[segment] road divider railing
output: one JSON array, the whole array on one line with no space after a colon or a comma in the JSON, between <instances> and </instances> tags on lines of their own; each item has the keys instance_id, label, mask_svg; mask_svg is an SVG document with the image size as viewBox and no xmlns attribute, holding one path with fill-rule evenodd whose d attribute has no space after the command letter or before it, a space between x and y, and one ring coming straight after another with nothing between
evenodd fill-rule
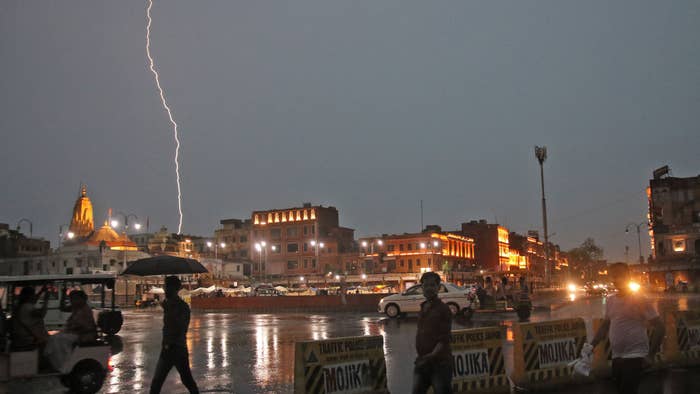
<instances>
[{"instance_id":1,"label":"road divider railing","mask_svg":"<svg viewBox=\"0 0 700 394\"><path fill-rule=\"evenodd\" d=\"M574 375L573 368L570 364L580 357L581 350L587 339L586 326L583 318L575 318L534 323L513 323L513 330L514 339L513 348L513 367L512 380L516 386L532 390L552 389L573 383L583 383L591 380Z\"/></svg>"},{"instance_id":2,"label":"road divider railing","mask_svg":"<svg viewBox=\"0 0 700 394\"><path fill-rule=\"evenodd\" d=\"M451 346L453 357L453 377L452 384L454 393L510 393L510 383L506 371L503 347L506 340L506 326L493 327L470 329L452 331Z\"/></svg>"},{"instance_id":3,"label":"road divider railing","mask_svg":"<svg viewBox=\"0 0 700 394\"><path fill-rule=\"evenodd\" d=\"M349 337L315 341L295 342L294 389L294 394L369 393L388 393L383 336L362 336L360 337Z\"/></svg>"}]
</instances>

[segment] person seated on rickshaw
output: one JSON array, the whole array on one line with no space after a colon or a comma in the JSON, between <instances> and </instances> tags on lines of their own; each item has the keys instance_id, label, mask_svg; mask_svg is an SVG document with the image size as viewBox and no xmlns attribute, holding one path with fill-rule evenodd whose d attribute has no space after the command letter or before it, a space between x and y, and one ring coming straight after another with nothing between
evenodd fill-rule
<instances>
[{"instance_id":1,"label":"person seated on rickshaw","mask_svg":"<svg viewBox=\"0 0 700 394\"><path fill-rule=\"evenodd\" d=\"M92 311L88 303L88 298L85 292L81 290L74 290L69 295L71 306L71 314L68 319L64 328L61 332L51 337L47 343L44 353L54 369L59 370L72 352L75 345L91 342L97 340L97 327L95 323Z\"/></svg>"},{"instance_id":2,"label":"person seated on rickshaw","mask_svg":"<svg viewBox=\"0 0 700 394\"><path fill-rule=\"evenodd\" d=\"M18 297L17 304L12 313L11 332L10 338L12 350L29 350L39 347L43 347L48 342L49 336L44 324L44 318L47 312L49 293L44 286L39 294L35 294L35 289L31 286L25 286L21 291ZM42 292L44 293L43 304L41 308L36 308L35 304Z\"/></svg>"}]
</instances>

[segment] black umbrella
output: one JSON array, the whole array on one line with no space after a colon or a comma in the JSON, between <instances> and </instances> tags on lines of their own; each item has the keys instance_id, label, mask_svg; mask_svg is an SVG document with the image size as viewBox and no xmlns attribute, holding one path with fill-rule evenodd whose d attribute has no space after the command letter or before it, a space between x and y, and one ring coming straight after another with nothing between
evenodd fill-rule
<instances>
[{"instance_id":1,"label":"black umbrella","mask_svg":"<svg viewBox=\"0 0 700 394\"><path fill-rule=\"evenodd\" d=\"M136 260L126 269L122 273L122 275L135 275L140 276L163 275L192 274L199 273L207 273L208 271L203 265L196 260L192 259L166 255L152 257Z\"/></svg>"}]
</instances>

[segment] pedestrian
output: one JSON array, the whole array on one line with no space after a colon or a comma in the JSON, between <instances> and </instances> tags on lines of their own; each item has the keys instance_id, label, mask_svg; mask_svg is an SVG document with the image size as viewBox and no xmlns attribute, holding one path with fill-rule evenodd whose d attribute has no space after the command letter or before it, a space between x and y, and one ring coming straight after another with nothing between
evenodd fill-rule
<instances>
[{"instance_id":1,"label":"pedestrian","mask_svg":"<svg viewBox=\"0 0 700 394\"><path fill-rule=\"evenodd\" d=\"M158 394L170 370L174 366L180 375L181 380L191 394L198 394L199 390L192 376L189 363L189 356L186 341L186 336L190 319L190 307L179 297L178 292L181 288L181 281L175 276L167 276L165 280L165 299L161 305L164 311L163 320L163 329L162 348L151 385L150 394Z\"/></svg>"},{"instance_id":2,"label":"pedestrian","mask_svg":"<svg viewBox=\"0 0 700 394\"><path fill-rule=\"evenodd\" d=\"M519 279L519 286L520 286L517 300L518 304L526 304L531 307L530 293L525 276L521 276Z\"/></svg>"},{"instance_id":3,"label":"pedestrian","mask_svg":"<svg viewBox=\"0 0 700 394\"><path fill-rule=\"evenodd\" d=\"M514 301L513 291L513 287L510 282L508 277L503 275L502 280L503 292L507 301L512 304Z\"/></svg>"},{"instance_id":4,"label":"pedestrian","mask_svg":"<svg viewBox=\"0 0 700 394\"><path fill-rule=\"evenodd\" d=\"M38 347L43 348L48 340L49 335L44 324L44 319L47 313L49 292L43 286L38 296L35 292L34 286L27 286L22 288L18 297L17 304L12 313L11 347L15 350L26 350ZM43 302L41 308L34 306L43 292Z\"/></svg>"},{"instance_id":5,"label":"pedestrian","mask_svg":"<svg viewBox=\"0 0 700 394\"><path fill-rule=\"evenodd\" d=\"M432 386L434 394L452 394L452 357L450 346L451 321L452 317L449 307L437 297L441 279L439 275L433 272L425 272L420 279L423 289L423 294L426 299L421 305L417 323L416 344L417 357L414 364L413 387L412 394L420 394L425 393Z\"/></svg>"},{"instance_id":6,"label":"pedestrian","mask_svg":"<svg viewBox=\"0 0 700 394\"><path fill-rule=\"evenodd\" d=\"M583 346L582 354L590 355L595 347L608 336L612 351L612 374L619 394L636 394L644 370L651 365L654 355L658 352L665 333L664 325L656 310L644 296L630 289L629 284L630 277L627 263L615 263L610 266L608 271L618 292L607 297L605 308L605 316L603 322L591 343ZM647 332L647 326L652 327L652 337L648 339Z\"/></svg>"},{"instance_id":7,"label":"pedestrian","mask_svg":"<svg viewBox=\"0 0 700 394\"><path fill-rule=\"evenodd\" d=\"M484 302L482 305L483 308L490 309L494 309L495 307L496 294L497 290L490 276L485 277L485 288L484 286L485 293Z\"/></svg>"}]
</instances>

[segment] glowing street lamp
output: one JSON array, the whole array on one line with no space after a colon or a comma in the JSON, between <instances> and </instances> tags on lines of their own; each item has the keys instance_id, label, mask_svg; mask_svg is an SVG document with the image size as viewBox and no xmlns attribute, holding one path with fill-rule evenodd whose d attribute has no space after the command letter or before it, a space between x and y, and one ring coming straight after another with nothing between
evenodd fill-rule
<instances>
[{"instance_id":1,"label":"glowing street lamp","mask_svg":"<svg viewBox=\"0 0 700 394\"><path fill-rule=\"evenodd\" d=\"M317 266L317 267L321 267L320 256L320 249L324 248L324 246L325 246L323 242L318 242L318 241L314 239L309 242L311 246L311 247L315 249L315 258Z\"/></svg>"},{"instance_id":2,"label":"glowing street lamp","mask_svg":"<svg viewBox=\"0 0 700 394\"><path fill-rule=\"evenodd\" d=\"M116 215L122 215L124 219L124 229L123 234L124 232L125 242L127 237L126 237L129 226L129 218L135 218L133 219L138 220L137 216L133 214L126 214L122 212L117 212ZM127 247L125 243L123 246L123 264L126 269L127 266ZM111 221L111 225L114 229L119 225L118 221L113 219Z\"/></svg>"},{"instance_id":3,"label":"glowing street lamp","mask_svg":"<svg viewBox=\"0 0 700 394\"><path fill-rule=\"evenodd\" d=\"M135 220L138 220L138 217L134 214L126 214L122 212L118 212L115 214L123 216L124 222L124 234L126 234L128 230L129 226L129 219L132 218ZM113 218L110 222L111 227L116 229L120 225L118 220L114 219ZM138 223L134 223L133 227L137 230L141 229L141 224L137 222Z\"/></svg>"},{"instance_id":4,"label":"glowing street lamp","mask_svg":"<svg viewBox=\"0 0 700 394\"><path fill-rule=\"evenodd\" d=\"M267 245L266 241L259 241L261 242L256 242L254 246L256 250L259 254L259 270L260 278L263 278L263 258L264 260L265 272L267 269ZM271 248L273 252L276 251L276 247L272 244Z\"/></svg>"},{"instance_id":5,"label":"glowing street lamp","mask_svg":"<svg viewBox=\"0 0 700 394\"><path fill-rule=\"evenodd\" d=\"M75 233L69 230L70 231L65 232L64 229L69 229L69 225L65 224L59 226L59 240L58 244L61 246L66 239L71 240L75 237Z\"/></svg>"},{"instance_id":6,"label":"glowing street lamp","mask_svg":"<svg viewBox=\"0 0 700 394\"><path fill-rule=\"evenodd\" d=\"M218 243L210 241L207 241L207 246L210 250L211 249L213 245L215 253L215 259L218 259L218 249L220 246L223 250L226 246L227 245L223 242Z\"/></svg>"}]
</instances>

